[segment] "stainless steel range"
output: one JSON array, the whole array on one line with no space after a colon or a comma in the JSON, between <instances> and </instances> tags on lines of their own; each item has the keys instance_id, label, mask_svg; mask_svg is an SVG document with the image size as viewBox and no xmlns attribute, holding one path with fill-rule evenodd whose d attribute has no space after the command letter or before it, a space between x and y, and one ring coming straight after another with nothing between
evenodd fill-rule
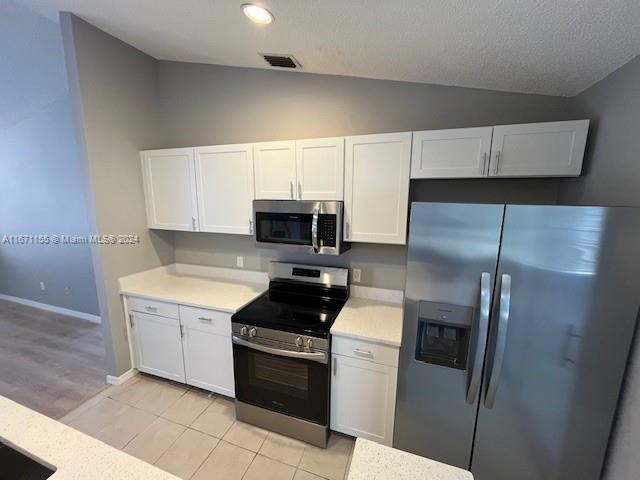
<instances>
[{"instance_id":1,"label":"stainless steel range","mask_svg":"<svg viewBox=\"0 0 640 480\"><path fill-rule=\"evenodd\" d=\"M269 290L232 316L233 346L237 419L293 437L322 447L326 446L329 429L330 369L330 328L349 295L348 269L271 262L269 274L270 279Z\"/></svg>"}]
</instances>

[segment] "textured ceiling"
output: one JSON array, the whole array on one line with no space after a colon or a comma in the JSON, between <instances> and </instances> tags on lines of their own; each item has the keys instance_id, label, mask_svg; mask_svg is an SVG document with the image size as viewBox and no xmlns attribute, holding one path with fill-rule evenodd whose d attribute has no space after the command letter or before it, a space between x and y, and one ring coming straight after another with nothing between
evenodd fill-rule
<instances>
[{"instance_id":1,"label":"textured ceiling","mask_svg":"<svg viewBox=\"0 0 640 480\"><path fill-rule=\"evenodd\" d=\"M70 11L126 42L159 59L252 67L269 68L256 52L294 54L306 72L355 76L570 96L579 93L640 53L640 0L263 0L253 2L267 7L275 16L275 22L267 26L253 25L241 14L240 1L222 0L19 0L28 5Z\"/></svg>"}]
</instances>

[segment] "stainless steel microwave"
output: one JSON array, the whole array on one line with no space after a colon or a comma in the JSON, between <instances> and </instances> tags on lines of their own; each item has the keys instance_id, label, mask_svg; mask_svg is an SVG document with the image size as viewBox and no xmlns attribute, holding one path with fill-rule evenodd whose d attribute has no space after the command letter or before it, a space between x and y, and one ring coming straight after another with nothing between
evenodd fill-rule
<instances>
[{"instance_id":1,"label":"stainless steel microwave","mask_svg":"<svg viewBox=\"0 0 640 480\"><path fill-rule=\"evenodd\" d=\"M350 244L342 241L343 211L343 201L307 201L285 200L254 200L253 205L253 211L255 230L255 246L326 255L339 255L350 248Z\"/></svg>"}]
</instances>

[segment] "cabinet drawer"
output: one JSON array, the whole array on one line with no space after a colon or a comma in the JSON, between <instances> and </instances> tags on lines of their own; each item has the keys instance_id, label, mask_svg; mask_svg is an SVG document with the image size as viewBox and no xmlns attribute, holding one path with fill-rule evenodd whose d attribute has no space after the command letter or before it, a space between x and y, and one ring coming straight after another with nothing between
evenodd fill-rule
<instances>
[{"instance_id":1,"label":"cabinet drawer","mask_svg":"<svg viewBox=\"0 0 640 480\"><path fill-rule=\"evenodd\" d=\"M349 357L372 361L378 363L398 367L399 348L391 346L351 338L347 338L334 336L332 339L332 353Z\"/></svg>"},{"instance_id":2,"label":"cabinet drawer","mask_svg":"<svg viewBox=\"0 0 640 480\"><path fill-rule=\"evenodd\" d=\"M182 323L186 328L196 330L224 335L231 335L231 315L227 313L211 310L180 305L180 318Z\"/></svg>"},{"instance_id":3,"label":"cabinet drawer","mask_svg":"<svg viewBox=\"0 0 640 480\"><path fill-rule=\"evenodd\" d=\"M146 313L158 315L166 317L178 319L179 315L178 305L170 303L134 297L128 297L127 300L128 308L131 310Z\"/></svg>"}]
</instances>

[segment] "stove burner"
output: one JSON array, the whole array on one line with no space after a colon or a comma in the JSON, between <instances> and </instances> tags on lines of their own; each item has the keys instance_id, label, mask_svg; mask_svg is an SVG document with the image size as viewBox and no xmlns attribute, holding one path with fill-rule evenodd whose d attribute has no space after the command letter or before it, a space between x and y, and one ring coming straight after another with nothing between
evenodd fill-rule
<instances>
[{"instance_id":1,"label":"stove burner","mask_svg":"<svg viewBox=\"0 0 640 480\"><path fill-rule=\"evenodd\" d=\"M287 264L271 263L269 290L232 316L232 321L238 324L253 325L292 333L316 336L322 338L327 338L332 325L349 295L347 270L323 267L309 267ZM307 273L312 270L317 274L312 276Z\"/></svg>"}]
</instances>

